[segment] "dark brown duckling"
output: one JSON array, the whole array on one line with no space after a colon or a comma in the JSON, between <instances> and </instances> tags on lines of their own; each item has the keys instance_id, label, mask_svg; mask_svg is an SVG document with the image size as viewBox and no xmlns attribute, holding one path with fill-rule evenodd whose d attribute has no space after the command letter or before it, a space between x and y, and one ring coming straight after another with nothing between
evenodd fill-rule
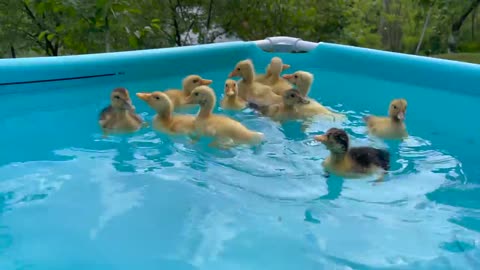
<instances>
[{"instance_id":1,"label":"dark brown duckling","mask_svg":"<svg viewBox=\"0 0 480 270\"><path fill-rule=\"evenodd\" d=\"M390 155L388 151L367 146L359 147L349 147L349 138L347 134L344 130L336 128L331 128L323 135L318 135L313 138L318 141L324 144L331 154L325 160L322 165L328 173L333 173L341 177L350 178L359 178L380 172L384 172L379 177L378 181L382 180L386 171L388 171L390 167Z\"/></svg>"},{"instance_id":2,"label":"dark brown duckling","mask_svg":"<svg viewBox=\"0 0 480 270\"><path fill-rule=\"evenodd\" d=\"M144 123L143 119L135 112L135 108L132 103L128 90L124 88L117 88L112 91L110 98L112 103L100 112L99 119L99 124L103 131L105 135L109 133L125 133L132 132L136 131L141 128Z\"/></svg>"}]
</instances>

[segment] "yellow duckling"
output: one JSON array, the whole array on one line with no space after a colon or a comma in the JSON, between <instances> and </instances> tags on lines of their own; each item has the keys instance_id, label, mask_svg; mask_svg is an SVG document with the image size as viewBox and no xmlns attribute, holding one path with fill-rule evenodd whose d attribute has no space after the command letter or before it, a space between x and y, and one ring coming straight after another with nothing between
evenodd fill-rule
<instances>
[{"instance_id":1,"label":"yellow duckling","mask_svg":"<svg viewBox=\"0 0 480 270\"><path fill-rule=\"evenodd\" d=\"M225 83L224 93L224 97L221 102L221 106L223 109L234 110L241 110L245 108L247 104L246 101L239 97L238 94L237 84L235 80L227 79Z\"/></svg>"},{"instance_id":2,"label":"yellow duckling","mask_svg":"<svg viewBox=\"0 0 480 270\"><path fill-rule=\"evenodd\" d=\"M238 62L233 71L229 74L229 78L235 77L239 77L243 78L238 82L238 93L240 97L248 102L255 104L259 106L264 106L282 102L282 96L275 94L270 86L266 85L260 83L255 81L255 72L252 60L248 59Z\"/></svg>"},{"instance_id":3,"label":"yellow duckling","mask_svg":"<svg viewBox=\"0 0 480 270\"><path fill-rule=\"evenodd\" d=\"M194 123L197 135L200 136L213 137L213 141L209 145L213 147L226 148L240 144L258 144L262 141L264 136L263 133L252 131L250 130L240 123L226 116L213 114L213 110L216 102L216 98L213 89L207 86L199 86L193 90L191 94L187 99L189 104L200 104L200 109L195 119Z\"/></svg>"},{"instance_id":4,"label":"yellow duckling","mask_svg":"<svg viewBox=\"0 0 480 270\"><path fill-rule=\"evenodd\" d=\"M111 100L111 104L102 110L99 116L99 124L103 131L105 136L109 133L121 133L132 132L136 131L140 129L144 123L143 119L135 112L135 108L132 103L128 90L125 88L117 88L112 91L110 98Z\"/></svg>"},{"instance_id":5,"label":"yellow duckling","mask_svg":"<svg viewBox=\"0 0 480 270\"><path fill-rule=\"evenodd\" d=\"M164 93L158 91L150 93L137 93L136 95L141 99L146 102L149 106L157 112L153 120L153 126L156 130L172 135L189 135L193 133L194 129L194 121L195 117L192 115L174 115L173 112L174 107L169 97Z\"/></svg>"},{"instance_id":6,"label":"yellow duckling","mask_svg":"<svg viewBox=\"0 0 480 270\"><path fill-rule=\"evenodd\" d=\"M364 121L367 123L369 133L380 138L391 139L399 139L407 137L408 133L404 122L407 108L407 101L404 99L395 99L391 101L389 108L389 117L369 116L364 117Z\"/></svg>"},{"instance_id":7,"label":"yellow duckling","mask_svg":"<svg viewBox=\"0 0 480 270\"><path fill-rule=\"evenodd\" d=\"M310 102L308 105L303 107L301 112L304 117L309 117L319 115L325 115L333 117L336 120L342 120L346 118L345 115L333 112L315 100L308 97L314 79L313 74L305 71L298 71L292 74L286 74L282 76L296 87L303 97L307 98Z\"/></svg>"},{"instance_id":8,"label":"yellow duckling","mask_svg":"<svg viewBox=\"0 0 480 270\"><path fill-rule=\"evenodd\" d=\"M291 66L283 64L281 58L277 57L273 57L267 67L267 73L264 75L260 75L255 77L255 81L271 86L273 92L279 95L283 95L284 92L288 90L292 87L288 80L285 79L280 75L282 71L286 70Z\"/></svg>"},{"instance_id":9,"label":"yellow duckling","mask_svg":"<svg viewBox=\"0 0 480 270\"><path fill-rule=\"evenodd\" d=\"M163 92L169 97L171 101L174 106L174 110L185 107L188 107L188 104L186 104L186 97L190 95L191 92L195 87L203 85L210 85L212 82L212 80L203 79L200 75L190 75L186 77L182 81L183 88L182 90L176 89L168 89Z\"/></svg>"},{"instance_id":10,"label":"yellow duckling","mask_svg":"<svg viewBox=\"0 0 480 270\"><path fill-rule=\"evenodd\" d=\"M381 181L390 167L390 156L389 152L383 149L378 149L371 147L349 147L349 138L347 134L344 130L336 128L331 128L323 135L318 135L314 137L315 140L320 142L325 145L330 152L330 156L327 157L322 164L326 170L327 174L332 173L341 177L350 178L359 178L380 172L382 172L377 181Z\"/></svg>"},{"instance_id":11,"label":"yellow duckling","mask_svg":"<svg viewBox=\"0 0 480 270\"><path fill-rule=\"evenodd\" d=\"M283 97L283 102L275 105L261 107L259 111L264 115L270 117L272 120L281 122L289 120L297 119L301 119L303 115L300 113L305 105L310 103L310 101L304 98L297 89L291 89L284 92Z\"/></svg>"}]
</instances>

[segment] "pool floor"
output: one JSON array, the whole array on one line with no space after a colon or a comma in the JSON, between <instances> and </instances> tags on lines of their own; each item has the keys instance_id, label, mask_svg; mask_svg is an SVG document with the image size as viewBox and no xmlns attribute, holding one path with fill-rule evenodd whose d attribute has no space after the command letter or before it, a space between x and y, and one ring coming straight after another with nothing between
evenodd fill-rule
<instances>
[{"instance_id":1,"label":"pool floor","mask_svg":"<svg viewBox=\"0 0 480 270\"><path fill-rule=\"evenodd\" d=\"M480 265L480 173L472 147L478 147L478 124L471 124L470 132L458 132L468 125L469 120L459 121L457 117L480 105L480 99L432 89L425 89L348 74L309 70L315 74L315 83L310 95L324 104L349 116L344 124L316 121L303 133L297 121L281 125L259 116L249 109L242 112L223 112L217 106L216 111L233 117L252 129L265 133L267 142L257 147L242 147L226 151L209 149L205 140L193 146L186 138L168 136L147 128L131 135L102 137L96 121L99 111L108 104L110 91L120 85L128 88L138 112L150 122L155 113L135 96L135 92L180 87L181 78L92 85L73 89L35 91L1 96L5 104L0 110L1 146L0 162L0 269L294 269L478 269ZM382 184L376 185L370 180L346 180L333 176L326 180L321 163L328 153L325 147L312 140L313 135L320 134L332 126L346 128L354 145L371 145L388 148L392 156L392 172ZM391 98L404 97L409 101L406 123L411 136L403 142L386 142L366 136L362 116L371 113L385 115ZM211 79L219 102L226 73L201 73L204 78ZM447 102L454 114L443 109Z\"/></svg>"}]
</instances>

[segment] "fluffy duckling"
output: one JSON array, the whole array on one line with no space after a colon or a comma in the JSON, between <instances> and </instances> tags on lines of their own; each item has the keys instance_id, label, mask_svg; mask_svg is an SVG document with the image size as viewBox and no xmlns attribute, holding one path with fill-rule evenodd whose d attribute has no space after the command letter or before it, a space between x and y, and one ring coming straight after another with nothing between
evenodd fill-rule
<instances>
[{"instance_id":1,"label":"fluffy duckling","mask_svg":"<svg viewBox=\"0 0 480 270\"><path fill-rule=\"evenodd\" d=\"M99 124L103 131L105 136L109 133L116 133L133 132L139 130L144 124L143 119L135 112L135 108L132 103L128 90L125 88L117 88L112 91L110 96L111 104L102 110L99 116Z\"/></svg>"},{"instance_id":2,"label":"fluffy duckling","mask_svg":"<svg viewBox=\"0 0 480 270\"><path fill-rule=\"evenodd\" d=\"M237 84L235 80L227 79L225 83L224 93L224 97L221 102L221 106L223 109L234 110L241 110L245 108L247 104L246 101L239 97L238 94Z\"/></svg>"},{"instance_id":3,"label":"fluffy duckling","mask_svg":"<svg viewBox=\"0 0 480 270\"><path fill-rule=\"evenodd\" d=\"M174 107L169 97L164 93L157 91L150 93L137 93L136 95L141 99L146 102L149 106L157 112L153 120L153 126L156 130L172 135L181 135L179 134L187 135L192 134L194 130L194 121L195 117L192 115L173 115Z\"/></svg>"},{"instance_id":4,"label":"fluffy duckling","mask_svg":"<svg viewBox=\"0 0 480 270\"><path fill-rule=\"evenodd\" d=\"M174 106L174 110L179 108L188 107L188 104L186 104L186 97L190 95L191 92L195 87L203 85L210 85L212 82L212 80L203 79L200 75L190 75L186 77L182 80L183 90L175 89L168 89L163 92L169 97L171 101Z\"/></svg>"},{"instance_id":5,"label":"fluffy duckling","mask_svg":"<svg viewBox=\"0 0 480 270\"><path fill-rule=\"evenodd\" d=\"M389 139L399 139L407 137L408 135L404 121L406 113L407 107L407 101L404 99L395 99L391 101L389 108L389 117L369 116L364 117L364 121L367 123L369 133L380 138Z\"/></svg>"},{"instance_id":6,"label":"fluffy duckling","mask_svg":"<svg viewBox=\"0 0 480 270\"><path fill-rule=\"evenodd\" d=\"M292 87L288 80L287 80L280 75L282 71L287 69L291 66L287 65L284 65L280 57L273 57L270 63L267 67L267 72L263 77L256 76L255 81L271 86L273 92L279 95L283 95L284 92L288 90Z\"/></svg>"},{"instance_id":7,"label":"fluffy duckling","mask_svg":"<svg viewBox=\"0 0 480 270\"><path fill-rule=\"evenodd\" d=\"M286 74L282 77L286 79L296 87L303 97L307 98L311 102L308 105L302 108L302 114L306 117L318 115L327 115L332 117L335 119L342 120L346 118L345 115L333 112L318 102L313 99L309 98L308 97L314 79L313 74L305 71L298 71L292 74Z\"/></svg>"},{"instance_id":8,"label":"fluffy duckling","mask_svg":"<svg viewBox=\"0 0 480 270\"><path fill-rule=\"evenodd\" d=\"M248 59L238 62L233 71L229 74L229 78L235 77L239 77L243 78L238 82L238 93L240 97L248 102L252 103L258 106L264 106L282 102L282 96L275 94L270 86L266 85L260 83L255 81L255 72L252 60Z\"/></svg>"},{"instance_id":9,"label":"fluffy duckling","mask_svg":"<svg viewBox=\"0 0 480 270\"><path fill-rule=\"evenodd\" d=\"M213 113L213 110L216 102L216 98L213 89L207 86L199 86L193 90L191 94L187 99L189 104L200 104L200 109L195 119L194 123L197 135L200 136L213 137L213 141L209 145L213 147L224 148L228 148L235 145L242 144L258 144L262 141L264 136L263 133L252 131L237 121L222 115L217 115Z\"/></svg>"},{"instance_id":10,"label":"fluffy duckling","mask_svg":"<svg viewBox=\"0 0 480 270\"><path fill-rule=\"evenodd\" d=\"M301 111L303 106L310 103L310 101L303 97L297 89L293 89L291 88L283 94L283 102L275 105L261 107L259 111L264 115L269 117L273 120L283 122L283 121L297 119L302 118L302 114L298 112Z\"/></svg>"},{"instance_id":11,"label":"fluffy duckling","mask_svg":"<svg viewBox=\"0 0 480 270\"><path fill-rule=\"evenodd\" d=\"M377 180L381 181L390 167L390 155L388 151L371 147L349 147L349 138L347 134L344 130L336 128L331 128L323 135L318 135L314 137L315 140L320 142L325 145L330 152L330 156L327 157L322 164L328 174L333 173L341 177L350 178L358 178L374 174L378 172L383 172Z\"/></svg>"}]
</instances>

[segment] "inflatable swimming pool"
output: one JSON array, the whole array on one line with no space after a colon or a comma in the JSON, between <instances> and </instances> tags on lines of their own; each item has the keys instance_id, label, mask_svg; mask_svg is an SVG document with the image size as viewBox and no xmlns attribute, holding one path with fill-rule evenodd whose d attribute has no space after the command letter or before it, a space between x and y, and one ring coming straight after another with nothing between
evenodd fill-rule
<instances>
[{"instance_id":1,"label":"inflatable swimming pool","mask_svg":"<svg viewBox=\"0 0 480 270\"><path fill-rule=\"evenodd\" d=\"M478 269L480 254L480 168L477 163L480 146L480 123L476 118L480 104L480 65L457 62L326 43L314 43L288 37L274 37L259 41L222 43L184 47L74 56L4 59L0 60L0 127L2 131L0 145L0 269L159 269L293 269L313 269L347 267L342 269L374 269L387 267L406 269ZM388 180L374 187L370 182L324 177L321 163L328 153L323 146L313 141L311 136L325 132L331 124L318 122L302 133L295 123L279 125L248 110L235 113L224 112L247 126L266 134L266 143L260 147L217 151L146 129L132 135L102 138L97 122L98 112L107 104L111 89L121 86L129 89L138 112L149 122L155 113L132 93L180 87L182 77L193 73L214 81L212 85L218 96L222 95L224 81L239 60L251 58L258 73L262 73L272 56L279 56L294 70L308 70L316 76L310 96L326 105L348 115L348 122L342 126L349 132L354 145L379 145L388 149L392 155L392 173ZM366 114L386 115L390 100L397 97L406 98L410 104L406 119L410 137L402 142L383 142L367 137L361 118Z\"/></svg>"}]
</instances>

